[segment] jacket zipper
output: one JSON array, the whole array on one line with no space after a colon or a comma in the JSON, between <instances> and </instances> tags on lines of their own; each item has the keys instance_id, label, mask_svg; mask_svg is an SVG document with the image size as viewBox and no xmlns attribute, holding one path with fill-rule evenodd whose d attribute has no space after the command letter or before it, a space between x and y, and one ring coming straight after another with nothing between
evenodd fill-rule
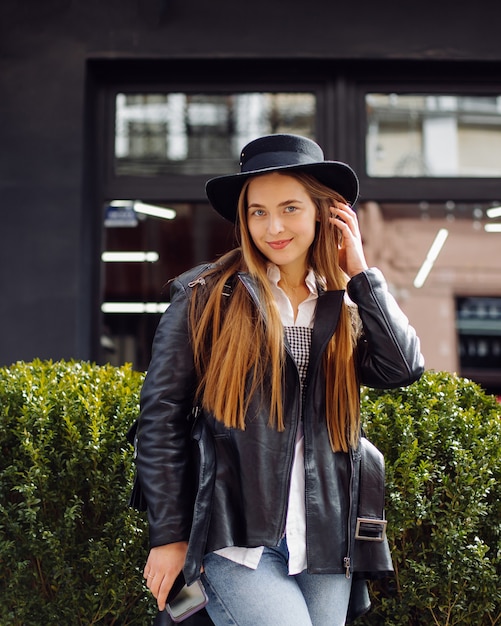
<instances>
[{"instance_id":1,"label":"jacket zipper","mask_svg":"<svg viewBox=\"0 0 501 626\"><path fill-rule=\"evenodd\" d=\"M299 412L296 419L293 434L292 452L290 456L288 471L287 487L285 497L283 498L284 504L282 512L282 520L281 527L282 529L279 540L277 545L279 545L286 532L286 527L288 503L290 490L292 468L295 456L295 449L298 427L302 413L302 397L300 392L299 397ZM290 351L286 347L286 351L294 364L298 381L299 384L299 374L297 367ZM298 386L300 390L300 383Z\"/></svg>"},{"instance_id":2,"label":"jacket zipper","mask_svg":"<svg viewBox=\"0 0 501 626\"><path fill-rule=\"evenodd\" d=\"M205 285L206 283L206 281L204 277L199 277L194 280L189 282L188 285L188 287L192 288L196 286L197 284L201 285Z\"/></svg>"},{"instance_id":3,"label":"jacket zipper","mask_svg":"<svg viewBox=\"0 0 501 626\"><path fill-rule=\"evenodd\" d=\"M354 469L353 455L352 451L349 451L350 457L351 472L349 486L349 509L348 513L347 536L347 555L344 557L343 562L345 570L345 575L347 579L351 579L351 530L352 520L353 498L353 491Z\"/></svg>"}]
</instances>

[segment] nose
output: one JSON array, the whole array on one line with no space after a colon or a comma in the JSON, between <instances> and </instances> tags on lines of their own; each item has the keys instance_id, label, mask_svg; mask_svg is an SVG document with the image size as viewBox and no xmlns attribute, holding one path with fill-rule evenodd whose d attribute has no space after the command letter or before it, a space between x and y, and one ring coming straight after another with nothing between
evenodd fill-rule
<instances>
[{"instance_id":1,"label":"nose","mask_svg":"<svg viewBox=\"0 0 501 626\"><path fill-rule=\"evenodd\" d=\"M284 231L283 222L280 215L274 215L270 214L268 222L268 232L274 236Z\"/></svg>"}]
</instances>

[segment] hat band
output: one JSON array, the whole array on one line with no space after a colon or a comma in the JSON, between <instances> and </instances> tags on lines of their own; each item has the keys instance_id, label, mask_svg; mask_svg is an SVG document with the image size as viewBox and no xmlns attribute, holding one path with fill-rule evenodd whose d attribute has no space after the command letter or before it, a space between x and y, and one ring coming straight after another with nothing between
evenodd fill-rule
<instances>
[{"instance_id":1,"label":"hat band","mask_svg":"<svg viewBox=\"0 0 501 626\"><path fill-rule=\"evenodd\" d=\"M262 153L250 158L250 159L241 165L241 172L264 170L269 168L311 164L318 162L304 154L305 153L285 151L280 151L276 152L270 152Z\"/></svg>"}]
</instances>

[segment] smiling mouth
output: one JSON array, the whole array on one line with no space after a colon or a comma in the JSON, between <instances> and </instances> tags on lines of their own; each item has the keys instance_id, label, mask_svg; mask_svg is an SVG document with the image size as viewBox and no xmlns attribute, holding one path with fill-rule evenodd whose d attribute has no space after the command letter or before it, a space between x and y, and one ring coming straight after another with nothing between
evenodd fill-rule
<instances>
[{"instance_id":1,"label":"smiling mouth","mask_svg":"<svg viewBox=\"0 0 501 626\"><path fill-rule=\"evenodd\" d=\"M285 240L271 241L266 243L271 247L271 248L275 250L279 250L284 248L293 240L291 239L287 239Z\"/></svg>"}]
</instances>

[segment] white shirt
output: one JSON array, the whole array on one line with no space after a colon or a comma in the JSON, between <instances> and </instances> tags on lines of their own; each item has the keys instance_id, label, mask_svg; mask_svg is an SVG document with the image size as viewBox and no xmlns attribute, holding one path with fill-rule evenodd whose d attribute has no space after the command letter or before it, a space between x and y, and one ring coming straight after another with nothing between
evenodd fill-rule
<instances>
[{"instance_id":1,"label":"white shirt","mask_svg":"<svg viewBox=\"0 0 501 626\"><path fill-rule=\"evenodd\" d=\"M296 437L295 454L292 469L285 533L289 552L289 560L288 567L290 575L298 574L306 568L306 525L305 502L304 447L304 438L301 424ZM279 310L283 326L301 326L312 328L318 295L314 272L310 270L305 281L310 293L306 299L298 305L298 313L295 321L292 304L285 293L278 285L280 278L280 270L275 264L268 264L268 276ZM253 569L257 569L264 547L255 548L235 547L227 547L215 552L220 555Z\"/></svg>"}]
</instances>

